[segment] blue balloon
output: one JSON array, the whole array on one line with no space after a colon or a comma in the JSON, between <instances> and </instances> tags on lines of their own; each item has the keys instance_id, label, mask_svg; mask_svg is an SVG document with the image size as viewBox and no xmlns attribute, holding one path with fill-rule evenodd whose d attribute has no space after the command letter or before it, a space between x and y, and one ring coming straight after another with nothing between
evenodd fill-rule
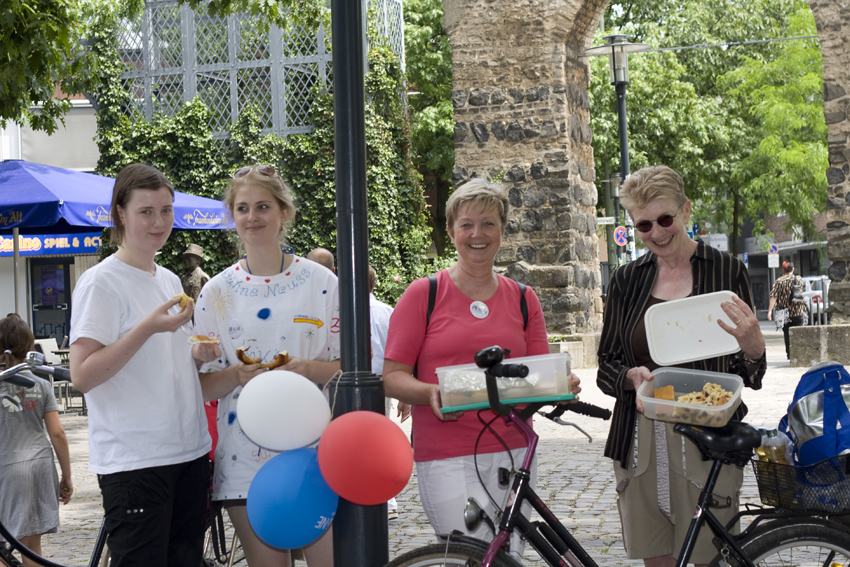
<instances>
[{"instance_id":1,"label":"blue balloon","mask_svg":"<svg viewBox=\"0 0 850 567\"><path fill-rule=\"evenodd\" d=\"M331 524L337 510L339 498L325 481L319 469L317 448L301 448L279 454L262 466L251 483L247 498L247 512L250 525L258 536L269 545L283 549L299 548L311 543L320 537Z\"/></svg>"}]
</instances>

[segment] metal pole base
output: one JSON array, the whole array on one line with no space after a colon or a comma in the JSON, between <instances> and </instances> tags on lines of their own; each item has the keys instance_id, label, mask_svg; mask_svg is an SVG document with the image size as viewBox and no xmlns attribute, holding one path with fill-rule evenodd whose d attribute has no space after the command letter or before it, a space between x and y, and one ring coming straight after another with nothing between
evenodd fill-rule
<instances>
[{"instance_id":1,"label":"metal pole base","mask_svg":"<svg viewBox=\"0 0 850 567\"><path fill-rule=\"evenodd\" d=\"M335 566L354 567L382 567L389 562L388 539L388 513L386 503L373 506L364 506L355 504L340 498L339 505L333 524L334 562ZM344 373L330 388L330 400L334 418L349 412L362 410L385 414L385 400L382 380L375 375L355 372Z\"/></svg>"}]
</instances>

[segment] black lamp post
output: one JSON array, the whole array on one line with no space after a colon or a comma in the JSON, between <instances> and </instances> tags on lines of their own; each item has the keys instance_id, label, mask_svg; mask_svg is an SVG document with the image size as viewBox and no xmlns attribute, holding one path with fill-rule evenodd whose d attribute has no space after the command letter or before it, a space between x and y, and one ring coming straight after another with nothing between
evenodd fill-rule
<instances>
[{"instance_id":1,"label":"black lamp post","mask_svg":"<svg viewBox=\"0 0 850 567\"><path fill-rule=\"evenodd\" d=\"M365 18L360 0L331 0L334 83L335 156L335 179L337 194L337 261L339 282L341 369L343 374L330 388L331 398L335 400L333 417L356 410L366 410L384 414L384 395L382 381L371 372L369 295L368 286L368 247L364 61L363 33ZM333 525L334 565L349 567L381 567L389 561L387 510L386 504L371 506L356 505L341 498Z\"/></svg>"},{"instance_id":2,"label":"black lamp post","mask_svg":"<svg viewBox=\"0 0 850 567\"><path fill-rule=\"evenodd\" d=\"M615 86L617 97L620 147L621 182L625 182L630 174L628 139L628 130L626 108L626 91L629 83L628 60L628 54L632 52L643 51L649 48L648 44L638 43L628 43L628 35L613 35L604 37L608 44L591 48L585 51L585 55L592 56L608 55L609 59L611 84ZM624 210L624 219L627 232L627 255L629 260L633 260L635 256L634 237L634 228L628 213Z\"/></svg>"}]
</instances>

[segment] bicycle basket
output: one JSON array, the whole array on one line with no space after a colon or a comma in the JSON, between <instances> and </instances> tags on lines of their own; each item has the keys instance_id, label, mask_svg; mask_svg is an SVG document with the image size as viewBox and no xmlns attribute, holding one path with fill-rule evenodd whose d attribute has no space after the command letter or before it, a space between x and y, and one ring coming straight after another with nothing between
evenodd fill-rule
<instances>
[{"instance_id":1,"label":"bicycle basket","mask_svg":"<svg viewBox=\"0 0 850 567\"><path fill-rule=\"evenodd\" d=\"M756 460L752 461L762 503L773 507L804 511L812 513L833 514L850 513L850 455L844 454L807 466L794 466Z\"/></svg>"}]
</instances>

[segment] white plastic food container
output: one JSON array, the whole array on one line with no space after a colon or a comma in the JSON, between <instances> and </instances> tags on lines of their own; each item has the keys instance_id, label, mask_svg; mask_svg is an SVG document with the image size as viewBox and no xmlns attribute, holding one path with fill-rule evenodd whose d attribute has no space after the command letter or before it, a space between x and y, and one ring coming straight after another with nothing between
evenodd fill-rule
<instances>
[{"instance_id":1,"label":"white plastic food container","mask_svg":"<svg viewBox=\"0 0 850 567\"><path fill-rule=\"evenodd\" d=\"M731 354L739 351L740 347L734 337L719 326L716 320L721 319L730 326L735 326L719 305L724 302L732 301L736 294L730 291L721 291L670 301L651 306L646 312L644 320L648 345L651 358L660 366L672 366L688 362Z\"/></svg>"},{"instance_id":2,"label":"white plastic food container","mask_svg":"<svg viewBox=\"0 0 850 567\"><path fill-rule=\"evenodd\" d=\"M730 420L741 401L741 394L743 387L743 379L739 376L731 374L676 368L659 368L653 371L654 379L643 383L636 393L643 404L646 417L657 420L711 427L722 427ZM730 400L721 406L708 406L654 398L654 390L673 384L676 400L680 396L695 392L701 391L706 383L715 383L733 394Z\"/></svg>"},{"instance_id":3,"label":"white plastic food container","mask_svg":"<svg viewBox=\"0 0 850 567\"><path fill-rule=\"evenodd\" d=\"M571 370L571 359L567 352L507 359L503 363L524 364L530 369L526 378L496 378L501 402L512 404L574 399L570 391L569 377ZM489 407L485 379L485 371L474 364L468 364L436 368L441 395L443 413L484 408Z\"/></svg>"}]
</instances>

